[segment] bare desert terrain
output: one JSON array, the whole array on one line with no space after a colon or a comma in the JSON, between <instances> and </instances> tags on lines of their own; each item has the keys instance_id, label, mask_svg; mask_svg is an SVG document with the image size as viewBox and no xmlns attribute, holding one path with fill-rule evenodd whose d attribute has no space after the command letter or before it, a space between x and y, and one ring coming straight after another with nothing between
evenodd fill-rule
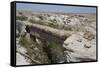
<instances>
[{"instance_id":1,"label":"bare desert terrain","mask_svg":"<svg viewBox=\"0 0 100 68\"><path fill-rule=\"evenodd\" d=\"M38 64L45 64L62 63L79 62L85 62L92 61L96 61L96 14L88 13L79 13L81 14L75 13L65 13L47 12L35 12L23 10L17 10L16 13L16 49L16 61L17 65L21 65Z\"/></svg>"}]
</instances>

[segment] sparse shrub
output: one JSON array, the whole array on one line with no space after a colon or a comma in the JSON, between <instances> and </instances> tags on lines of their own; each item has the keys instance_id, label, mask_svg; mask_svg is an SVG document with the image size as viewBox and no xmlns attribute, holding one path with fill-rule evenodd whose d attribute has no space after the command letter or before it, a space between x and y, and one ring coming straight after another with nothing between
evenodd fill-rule
<instances>
[{"instance_id":1,"label":"sparse shrub","mask_svg":"<svg viewBox=\"0 0 100 68\"><path fill-rule=\"evenodd\" d=\"M48 26L53 27L54 27L54 24L53 23L49 23Z\"/></svg>"},{"instance_id":2,"label":"sparse shrub","mask_svg":"<svg viewBox=\"0 0 100 68\"><path fill-rule=\"evenodd\" d=\"M39 15L38 17L42 20L44 19L43 16Z\"/></svg>"},{"instance_id":3,"label":"sparse shrub","mask_svg":"<svg viewBox=\"0 0 100 68\"><path fill-rule=\"evenodd\" d=\"M54 28L58 28L58 25L55 23L50 23L47 25Z\"/></svg>"},{"instance_id":4,"label":"sparse shrub","mask_svg":"<svg viewBox=\"0 0 100 68\"><path fill-rule=\"evenodd\" d=\"M41 20L37 21L33 19L30 19L29 22L37 24L43 25L55 28L59 28L58 27L57 23L51 22L47 21L49 22Z\"/></svg>"},{"instance_id":5,"label":"sparse shrub","mask_svg":"<svg viewBox=\"0 0 100 68\"><path fill-rule=\"evenodd\" d=\"M33 19L30 19L29 22L37 24L39 24L43 25L43 22L41 21L37 21Z\"/></svg>"},{"instance_id":6,"label":"sparse shrub","mask_svg":"<svg viewBox=\"0 0 100 68\"><path fill-rule=\"evenodd\" d=\"M29 18L23 15L21 16L16 16L16 20L20 20L23 21L28 19Z\"/></svg>"},{"instance_id":7,"label":"sparse shrub","mask_svg":"<svg viewBox=\"0 0 100 68\"><path fill-rule=\"evenodd\" d=\"M35 20L31 19L30 18L29 22L33 23L37 22Z\"/></svg>"},{"instance_id":8,"label":"sparse shrub","mask_svg":"<svg viewBox=\"0 0 100 68\"><path fill-rule=\"evenodd\" d=\"M23 15L23 13L21 12L18 13L21 15Z\"/></svg>"},{"instance_id":9,"label":"sparse shrub","mask_svg":"<svg viewBox=\"0 0 100 68\"><path fill-rule=\"evenodd\" d=\"M27 47L27 46L32 44L31 40L30 42L26 37L21 36L20 41L19 39L19 44L23 45L21 46Z\"/></svg>"},{"instance_id":10,"label":"sparse shrub","mask_svg":"<svg viewBox=\"0 0 100 68\"><path fill-rule=\"evenodd\" d=\"M59 63L61 61L65 61L64 58L64 49L63 48L59 43L55 42L50 42L50 44L48 46L50 51L49 51L51 58L51 62L54 63Z\"/></svg>"}]
</instances>

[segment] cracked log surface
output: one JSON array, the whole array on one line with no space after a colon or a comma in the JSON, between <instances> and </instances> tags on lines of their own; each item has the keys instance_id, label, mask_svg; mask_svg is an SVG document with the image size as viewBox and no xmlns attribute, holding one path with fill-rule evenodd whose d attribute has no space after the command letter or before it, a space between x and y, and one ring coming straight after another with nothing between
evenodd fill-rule
<instances>
[{"instance_id":1,"label":"cracked log surface","mask_svg":"<svg viewBox=\"0 0 100 68\"><path fill-rule=\"evenodd\" d=\"M75 32L70 31L60 30L46 26L37 24L31 24L26 22L26 24L25 24L28 29L29 30L31 35L34 35L39 38L47 40L45 39L48 39L48 41L55 41L59 43L63 43L63 41L73 33Z\"/></svg>"}]
</instances>

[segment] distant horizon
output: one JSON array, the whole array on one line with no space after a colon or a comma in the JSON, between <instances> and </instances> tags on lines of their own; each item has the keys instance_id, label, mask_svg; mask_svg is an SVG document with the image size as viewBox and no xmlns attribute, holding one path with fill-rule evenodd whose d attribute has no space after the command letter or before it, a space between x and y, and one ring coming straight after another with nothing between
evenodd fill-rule
<instances>
[{"instance_id":1,"label":"distant horizon","mask_svg":"<svg viewBox=\"0 0 100 68\"><path fill-rule=\"evenodd\" d=\"M69 14L72 12L57 12L45 11L38 11L26 10L15 10L18 11L31 11L33 14L34 12L39 13L39 12L42 13L64 13ZM97 13L71 13L73 14L95 14Z\"/></svg>"},{"instance_id":2,"label":"distant horizon","mask_svg":"<svg viewBox=\"0 0 100 68\"><path fill-rule=\"evenodd\" d=\"M58 5L54 5L40 4L36 4L22 3L16 3L16 9L19 10L23 10L35 12L49 12L54 13L52 12L57 13L80 13L78 14L83 13L90 14L93 13L91 14L96 14L96 7L90 7L76 6L70 6Z\"/></svg>"}]
</instances>

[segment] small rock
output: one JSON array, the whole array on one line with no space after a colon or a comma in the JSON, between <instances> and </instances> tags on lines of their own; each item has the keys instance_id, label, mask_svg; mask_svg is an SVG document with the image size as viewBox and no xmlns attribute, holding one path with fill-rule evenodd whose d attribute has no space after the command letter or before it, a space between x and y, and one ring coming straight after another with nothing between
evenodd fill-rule
<instances>
[{"instance_id":1,"label":"small rock","mask_svg":"<svg viewBox=\"0 0 100 68\"><path fill-rule=\"evenodd\" d=\"M94 39L94 35L90 32L89 31L85 32L83 37L86 39L90 40Z\"/></svg>"},{"instance_id":2,"label":"small rock","mask_svg":"<svg viewBox=\"0 0 100 68\"><path fill-rule=\"evenodd\" d=\"M86 48L90 48L91 46L92 45L88 45L84 44L85 49Z\"/></svg>"}]
</instances>

